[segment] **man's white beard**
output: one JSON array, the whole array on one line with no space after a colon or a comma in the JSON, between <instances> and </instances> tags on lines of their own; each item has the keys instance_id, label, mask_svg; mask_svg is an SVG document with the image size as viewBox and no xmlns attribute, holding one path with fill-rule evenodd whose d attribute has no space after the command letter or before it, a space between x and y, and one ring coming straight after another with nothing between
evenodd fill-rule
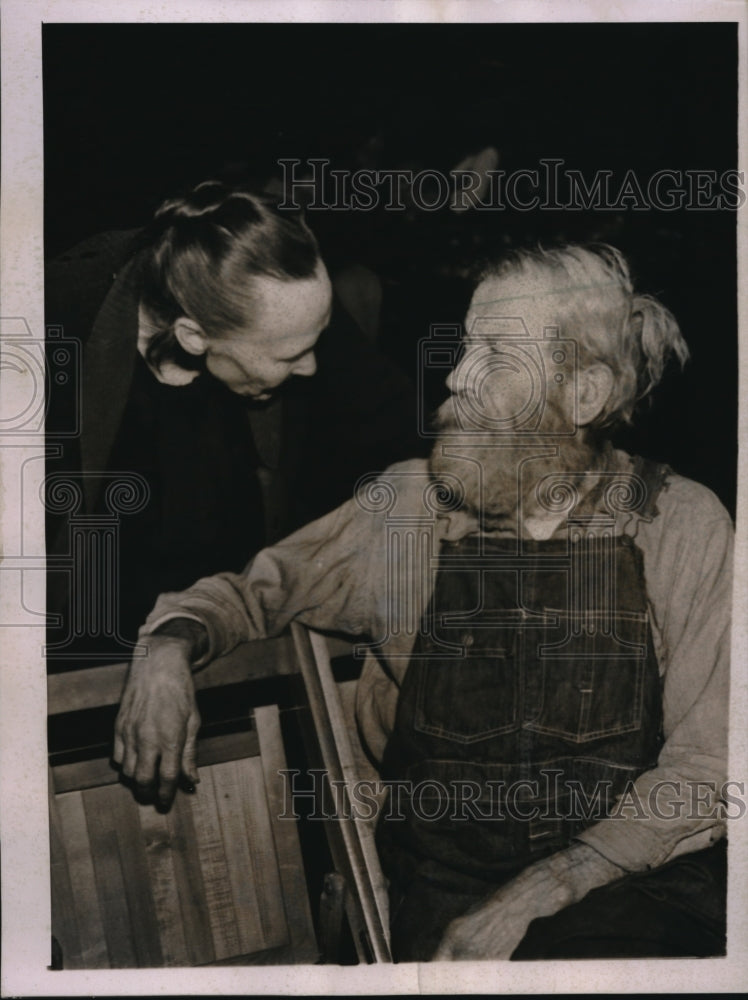
<instances>
[{"instance_id":1,"label":"man's white beard","mask_svg":"<svg viewBox=\"0 0 748 1000\"><path fill-rule=\"evenodd\" d=\"M599 471L604 462L602 452L588 441L581 429L570 435L560 434L568 426L561 411L551 412L544 421L545 434L495 433L463 430L455 415L454 402L450 397L437 411L434 417L434 427L439 433L429 458L429 469L433 479L459 480L462 497L461 507L480 521L487 528L505 527L516 530L520 519L544 511L544 504L538 500L537 487L551 475L555 484L562 481L582 493L591 472Z\"/></svg>"}]
</instances>

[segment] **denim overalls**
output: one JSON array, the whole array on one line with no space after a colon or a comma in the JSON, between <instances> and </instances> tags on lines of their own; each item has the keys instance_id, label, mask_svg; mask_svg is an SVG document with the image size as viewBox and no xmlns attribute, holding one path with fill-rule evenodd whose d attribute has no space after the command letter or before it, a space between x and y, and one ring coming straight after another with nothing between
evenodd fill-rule
<instances>
[{"instance_id":1,"label":"denim overalls","mask_svg":"<svg viewBox=\"0 0 748 1000\"><path fill-rule=\"evenodd\" d=\"M656 765L663 741L661 684L648 615L642 554L631 537L613 532L612 519L581 518L569 523L568 536L542 541L472 535L455 542L442 542L434 590L400 692L394 730L385 751L382 774L393 783L390 801L378 827L378 845L384 869L391 881L393 914L418 878L433 891L408 919L411 934L430 923L442 926L469 905L534 862L569 845L574 834L603 818L630 781ZM656 514L656 500L666 469L642 462L636 472L647 487L645 513ZM416 951L401 958L428 958ZM433 910L444 907L442 924Z\"/></svg>"}]
</instances>

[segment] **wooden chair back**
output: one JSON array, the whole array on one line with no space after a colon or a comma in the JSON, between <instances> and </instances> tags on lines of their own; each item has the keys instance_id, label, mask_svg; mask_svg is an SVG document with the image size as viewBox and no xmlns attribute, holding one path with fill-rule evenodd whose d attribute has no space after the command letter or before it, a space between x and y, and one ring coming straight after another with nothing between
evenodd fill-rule
<instances>
[{"instance_id":1,"label":"wooden chair back","mask_svg":"<svg viewBox=\"0 0 748 1000\"><path fill-rule=\"evenodd\" d=\"M286 755L278 705L257 705L245 731L210 737L197 742L200 782L194 795L179 791L168 813L138 802L105 755L50 767L50 810L53 930L65 968L102 968L192 966L216 964L293 964L315 962L328 951L315 928L305 875L298 823L287 818ZM332 672L326 640L294 624L290 635L248 644L195 675L197 689L219 687L247 679L299 674L303 677L310 723L304 728L310 760L321 763L329 779L346 782L358 780L356 736L350 713L351 684L345 685L347 714ZM344 890L342 901L360 961L389 961L385 883L374 848L372 826L342 813L325 824L330 853ZM128 666L117 664L49 676L48 715L117 705Z\"/></svg>"}]
</instances>

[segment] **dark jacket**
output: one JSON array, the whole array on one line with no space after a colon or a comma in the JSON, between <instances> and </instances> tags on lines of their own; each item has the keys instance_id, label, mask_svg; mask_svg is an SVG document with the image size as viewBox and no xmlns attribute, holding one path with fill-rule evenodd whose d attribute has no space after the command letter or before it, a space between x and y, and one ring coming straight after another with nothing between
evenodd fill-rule
<instances>
[{"instance_id":1,"label":"dark jacket","mask_svg":"<svg viewBox=\"0 0 748 1000\"><path fill-rule=\"evenodd\" d=\"M292 379L269 405L251 404L217 387L215 399L237 412L251 439L262 503L258 505L263 523L242 559L251 556L260 544L272 543L302 524L330 510L350 496L358 476L424 451L416 432L416 396L409 381L396 366L372 347L336 298L331 322L317 344L318 372L311 379ZM62 327L63 338L82 344L81 380L69 379L65 387L51 384L47 426L48 441L62 453L48 460L48 475L82 475L83 512L93 514L101 507L103 486L117 447L143 364L137 350L139 288L138 259L140 230L102 234L83 243L48 264L46 274L46 326ZM48 515L48 544L52 553L63 554L68 541L66 518ZM205 553L195 564L203 574L231 568L218 562L214 567ZM188 562L175 577L163 576L178 587L192 583ZM80 434L76 437L57 437L58 432L70 427L76 412L80 415ZM204 520L225 517L225 507L212 511L208 500ZM51 610L61 607L61 596L50 589ZM204 474L198 458L193 469L196 483ZM137 584L146 592L154 585L150 577ZM193 491L186 486L182 493L187 504ZM161 470L157 469L153 482L154 489ZM49 351L60 340L49 340Z\"/></svg>"}]
</instances>

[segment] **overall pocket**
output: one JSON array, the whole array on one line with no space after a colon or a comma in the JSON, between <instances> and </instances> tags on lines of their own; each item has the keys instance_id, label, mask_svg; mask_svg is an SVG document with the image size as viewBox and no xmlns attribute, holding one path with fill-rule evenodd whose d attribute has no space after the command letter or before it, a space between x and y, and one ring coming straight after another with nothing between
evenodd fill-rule
<instances>
[{"instance_id":1,"label":"overall pocket","mask_svg":"<svg viewBox=\"0 0 748 1000\"><path fill-rule=\"evenodd\" d=\"M540 631L533 666L539 672L541 681L537 712L524 726L529 730L562 738L575 744L636 731L641 727L642 715L644 670L647 654L647 616L645 612L607 611L586 611L581 614L546 607L547 626Z\"/></svg>"},{"instance_id":2,"label":"overall pocket","mask_svg":"<svg viewBox=\"0 0 748 1000\"><path fill-rule=\"evenodd\" d=\"M460 658L435 657L410 666L418 669L417 693L414 726L416 730L427 735L440 737L461 744L471 744L518 728L519 685L515 662L502 651L494 649L474 655L466 655Z\"/></svg>"}]
</instances>

